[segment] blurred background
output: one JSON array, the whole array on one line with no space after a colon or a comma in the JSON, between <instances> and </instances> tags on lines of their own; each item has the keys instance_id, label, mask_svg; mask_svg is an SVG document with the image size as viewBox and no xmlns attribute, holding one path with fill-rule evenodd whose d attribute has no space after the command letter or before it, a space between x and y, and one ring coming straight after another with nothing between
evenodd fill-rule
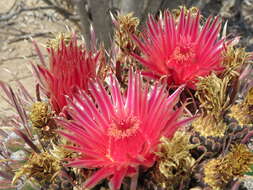
<instances>
[{"instance_id":1,"label":"blurred background","mask_svg":"<svg viewBox=\"0 0 253 190\"><path fill-rule=\"evenodd\" d=\"M28 89L34 95L34 82L32 75L27 66L30 61L35 62L39 62L36 54L30 40L31 37L36 40L46 56L45 45L48 39L54 37L58 32L75 31L83 35L84 39L88 42L90 38L90 25L93 25L96 35L99 41L103 43L108 50L112 38L113 30L110 13L114 15L132 12L140 19L140 27L143 27L148 14L153 14L158 15L160 10L169 9L174 9L181 5L188 7L194 6L199 8L204 16L213 15L220 15L224 21L228 20L228 33L233 37L238 36L242 37L240 45L246 47L248 51L253 51L253 0L0 0L0 80L15 86L15 80L20 80ZM8 115L9 109L0 96L0 115Z\"/></svg>"}]
</instances>

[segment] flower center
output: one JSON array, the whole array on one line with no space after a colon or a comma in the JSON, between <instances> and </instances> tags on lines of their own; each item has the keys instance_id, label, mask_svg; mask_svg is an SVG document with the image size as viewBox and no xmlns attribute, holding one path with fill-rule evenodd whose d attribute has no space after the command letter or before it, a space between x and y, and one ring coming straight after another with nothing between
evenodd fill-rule
<instances>
[{"instance_id":1,"label":"flower center","mask_svg":"<svg viewBox=\"0 0 253 190\"><path fill-rule=\"evenodd\" d=\"M195 54L194 49L192 44L187 44L185 45L179 46L175 48L170 58L171 59L176 62L179 63L192 62L193 59L194 61Z\"/></svg>"},{"instance_id":2,"label":"flower center","mask_svg":"<svg viewBox=\"0 0 253 190\"><path fill-rule=\"evenodd\" d=\"M135 117L128 117L127 119L115 120L114 119L113 124L112 122L108 131L108 135L113 137L117 139L121 139L134 135L137 131L140 125L140 121Z\"/></svg>"}]
</instances>

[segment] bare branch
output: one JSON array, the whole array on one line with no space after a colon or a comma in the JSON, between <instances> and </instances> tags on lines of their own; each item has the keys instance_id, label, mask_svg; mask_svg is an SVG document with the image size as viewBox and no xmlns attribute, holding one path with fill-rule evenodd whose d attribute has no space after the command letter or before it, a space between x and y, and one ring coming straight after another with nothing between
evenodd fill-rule
<instances>
[{"instance_id":1,"label":"bare branch","mask_svg":"<svg viewBox=\"0 0 253 190\"><path fill-rule=\"evenodd\" d=\"M161 2L160 9L161 10L163 10L169 8L169 9L173 9L178 8L179 5L182 4L180 1L172 1L164 0ZM184 2L183 4L185 4Z\"/></svg>"},{"instance_id":2,"label":"bare branch","mask_svg":"<svg viewBox=\"0 0 253 190\"><path fill-rule=\"evenodd\" d=\"M94 28L97 37L100 42L104 42L105 47L108 49L110 45L112 32L113 31L112 26L112 24L109 12L110 8L109 4L111 3L107 0L89 0L88 2L88 6L89 5L92 18L92 21Z\"/></svg>"},{"instance_id":3,"label":"bare branch","mask_svg":"<svg viewBox=\"0 0 253 190\"><path fill-rule=\"evenodd\" d=\"M122 0L111 0L112 6L115 7L119 8Z\"/></svg>"},{"instance_id":4,"label":"bare branch","mask_svg":"<svg viewBox=\"0 0 253 190\"><path fill-rule=\"evenodd\" d=\"M7 21L11 19L16 16L20 15L22 12L33 11L42 10L55 9L55 7L53 6L46 6L44 7L27 8L22 8L16 11L17 12L10 13L6 15L0 15L0 21Z\"/></svg>"},{"instance_id":5,"label":"bare branch","mask_svg":"<svg viewBox=\"0 0 253 190\"><path fill-rule=\"evenodd\" d=\"M154 0L156 1L150 0L144 0L146 1L146 5L145 10L141 16L141 21L140 19L141 23L140 24L142 27L145 22L147 18L148 14L155 14L159 11L159 7L160 8L163 1L164 0Z\"/></svg>"},{"instance_id":6,"label":"bare branch","mask_svg":"<svg viewBox=\"0 0 253 190\"><path fill-rule=\"evenodd\" d=\"M64 18L69 20L75 23L76 25L77 23L77 22L75 18L73 20L74 15L72 13L65 9L61 7L57 6L49 0L42 0L43 2L50 6L54 6L53 7L55 10L57 12L63 16Z\"/></svg>"},{"instance_id":7,"label":"bare branch","mask_svg":"<svg viewBox=\"0 0 253 190\"><path fill-rule=\"evenodd\" d=\"M80 15L81 29L82 34L85 40L87 47L89 48L90 43L89 43L91 38L90 33L90 22L89 15L88 11L86 7L87 7L87 1L85 0L75 0L75 2L78 14Z\"/></svg>"},{"instance_id":8,"label":"bare branch","mask_svg":"<svg viewBox=\"0 0 253 190\"><path fill-rule=\"evenodd\" d=\"M198 9L203 9L207 3L208 4L210 1L211 0L207 0L203 1L192 1L190 5L190 6L194 6L200 8Z\"/></svg>"},{"instance_id":9,"label":"bare branch","mask_svg":"<svg viewBox=\"0 0 253 190\"><path fill-rule=\"evenodd\" d=\"M27 40L31 38L46 36L47 37L52 33L48 32L40 32L38 33L27 34L20 36L19 36L15 38L9 40L8 43L9 44L24 40Z\"/></svg>"},{"instance_id":10,"label":"bare branch","mask_svg":"<svg viewBox=\"0 0 253 190\"><path fill-rule=\"evenodd\" d=\"M0 66L4 64L5 62L15 60L21 59L25 59L37 57L39 56L36 54L30 54L32 55L21 56L17 56L11 57L0 59ZM46 57L47 57L47 55L43 55Z\"/></svg>"},{"instance_id":11,"label":"bare branch","mask_svg":"<svg viewBox=\"0 0 253 190\"><path fill-rule=\"evenodd\" d=\"M122 0L120 5L120 9L123 14L126 14L132 12L138 17L141 18L145 4L145 0L137 0L139 1L133 0Z\"/></svg>"}]
</instances>

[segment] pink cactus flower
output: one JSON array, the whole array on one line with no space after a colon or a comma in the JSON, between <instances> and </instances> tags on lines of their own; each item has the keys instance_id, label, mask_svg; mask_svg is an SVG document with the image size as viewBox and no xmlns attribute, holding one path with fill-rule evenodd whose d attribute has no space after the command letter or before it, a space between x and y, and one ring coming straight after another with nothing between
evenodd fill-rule
<instances>
[{"instance_id":1,"label":"pink cactus flower","mask_svg":"<svg viewBox=\"0 0 253 190\"><path fill-rule=\"evenodd\" d=\"M218 17L215 18L209 17L203 26L200 25L200 13L193 15L189 12L187 15L182 8L179 19L177 23L169 11L165 11L162 18L161 16L156 22L151 15L147 23L147 28L143 34L143 39L134 38L142 52L142 56L139 56L133 53L133 56L149 69L145 74L150 77L155 78L167 77L167 83L178 86L184 84L188 87L194 89L197 77L202 76L207 76L213 71L220 72L223 68L221 63L222 61L222 52L224 48L224 39L219 39L219 35L221 24Z\"/></svg>"},{"instance_id":2,"label":"pink cactus flower","mask_svg":"<svg viewBox=\"0 0 253 190\"><path fill-rule=\"evenodd\" d=\"M92 81L89 85L89 91L93 98L92 100L85 91L81 90L74 95L72 99L68 99L68 106L67 111L73 120L58 119L57 122L67 130L58 132L72 142L77 146L67 146L67 148L79 153L80 157L71 161L67 166L71 167L92 168L99 169L85 182L85 187L91 188L104 178L109 178L111 189L120 189L122 181L126 176L132 176L136 174L140 166L146 168L150 167L154 164L156 157L155 153L158 147L159 141L162 136L172 138L176 130L191 119L180 119L183 108L175 109L175 105L183 88L181 85L170 97L164 86L160 86L156 83L152 89L143 83L139 73L135 74L130 72L129 77L128 88L124 96L118 82L114 75L110 75L110 83L107 91L100 81Z\"/></svg>"},{"instance_id":3,"label":"pink cactus flower","mask_svg":"<svg viewBox=\"0 0 253 190\"><path fill-rule=\"evenodd\" d=\"M37 76L40 80L41 85L50 99L51 104L54 110L57 113L61 112L63 108L67 103L66 100L65 95L72 97L74 86L87 91L87 85L89 78L96 78L96 69L98 68L98 64L100 52L98 51L94 53L90 51L87 51L84 47L77 45L77 40L74 35L68 45L62 40L60 47L56 50L52 48L48 50L50 57L50 63L48 69L45 64L34 67ZM44 61L42 58L42 64Z\"/></svg>"}]
</instances>

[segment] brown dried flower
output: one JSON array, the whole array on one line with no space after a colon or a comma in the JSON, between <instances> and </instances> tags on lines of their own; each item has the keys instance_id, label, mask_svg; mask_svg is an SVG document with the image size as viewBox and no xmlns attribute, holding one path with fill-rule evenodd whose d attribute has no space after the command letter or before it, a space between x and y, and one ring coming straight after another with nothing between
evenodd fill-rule
<instances>
[{"instance_id":1,"label":"brown dried flower","mask_svg":"<svg viewBox=\"0 0 253 190\"><path fill-rule=\"evenodd\" d=\"M211 160L204 165L204 182L208 185L213 189L223 189L224 186L233 180L240 179L247 172L251 171L250 167L253 163L253 153L246 145L242 144L237 144L232 147L232 148L230 152L226 155L217 159L215 159Z\"/></svg>"},{"instance_id":2,"label":"brown dried flower","mask_svg":"<svg viewBox=\"0 0 253 190\"><path fill-rule=\"evenodd\" d=\"M42 128L47 125L51 116L50 109L49 110L49 105L45 102L36 102L32 105L30 115L30 121L32 122L32 126L36 128Z\"/></svg>"},{"instance_id":3,"label":"brown dried flower","mask_svg":"<svg viewBox=\"0 0 253 190\"><path fill-rule=\"evenodd\" d=\"M246 97L246 103L251 106L253 105L253 88L251 88L248 93Z\"/></svg>"},{"instance_id":4,"label":"brown dried flower","mask_svg":"<svg viewBox=\"0 0 253 190\"><path fill-rule=\"evenodd\" d=\"M190 11L190 14L196 16L199 10L197 7L191 7L188 9L187 7L183 6L179 6L179 8L174 9L173 8L172 13L176 20L178 20L180 15L181 10L184 9L184 12L186 16Z\"/></svg>"},{"instance_id":5,"label":"brown dried flower","mask_svg":"<svg viewBox=\"0 0 253 190\"><path fill-rule=\"evenodd\" d=\"M206 77L200 77L197 86L196 96L200 103L200 107L202 110L202 116L196 119L192 124L194 130L200 133L200 135L207 137L208 136L223 137L227 127L223 120L224 115L231 105L230 98L228 94L228 90L229 86L230 78L229 76L224 77L223 79L219 78L216 74L212 73L212 74Z\"/></svg>"},{"instance_id":6,"label":"brown dried flower","mask_svg":"<svg viewBox=\"0 0 253 190\"><path fill-rule=\"evenodd\" d=\"M70 33L65 33L61 32L63 33L58 33L55 37L55 38L48 40L46 45L48 48L52 48L56 50L57 49L59 48L63 40L65 44L68 45L71 40L72 36L72 34Z\"/></svg>"},{"instance_id":7,"label":"brown dried flower","mask_svg":"<svg viewBox=\"0 0 253 190\"><path fill-rule=\"evenodd\" d=\"M135 51L136 47L135 43L134 42L131 37L132 34L138 35L139 33L137 29L137 28L139 24L139 20L138 18L133 16L133 13L130 13L126 15L120 15L117 17L117 21L115 33L115 41L116 43L120 48L122 52L126 53L130 52Z\"/></svg>"},{"instance_id":8,"label":"brown dried flower","mask_svg":"<svg viewBox=\"0 0 253 190\"><path fill-rule=\"evenodd\" d=\"M210 136L215 137L223 137L227 128L227 125L222 121L224 120L218 120L212 115L205 115L207 116L202 116L198 118L193 121L192 125L195 131L200 133L200 135L206 137Z\"/></svg>"},{"instance_id":9,"label":"brown dried flower","mask_svg":"<svg viewBox=\"0 0 253 190\"><path fill-rule=\"evenodd\" d=\"M219 78L216 74L212 73L212 74L206 77L201 77L199 78L199 82L197 84L197 90L196 95L199 100L201 104L201 107L205 113L213 115L218 121L223 115L230 105L230 99L227 93L227 91L229 87L229 83L230 81L229 77L225 77L224 79Z\"/></svg>"},{"instance_id":10,"label":"brown dried flower","mask_svg":"<svg viewBox=\"0 0 253 190\"><path fill-rule=\"evenodd\" d=\"M154 177L156 182L162 187L173 189L177 188L176 186L189 177L191 170L195 162L195 160L191 155L189 151L197 146L189 143L190 135L181 131L177 131L172 139L162 138L159 151L160 150L157 154L159 158L154 173ZM174 186L170 185L174 183Z\"/></svg>"},{"instance_id":11,"label":"brown dried flower","mask_svg":"<svg viewBox=\"0 0 253 190\"><path fill-rule=\"evenodd\" d=\"M225 52L224 53L223 64L225 67L225 69L222 75L225 76L231 76L229 77L239 76L239 71L240 67L248 61L250 57L250 53L246 52L245 49L246 48L237 48L233 46L228 46Z\"/></svg>"},{"instance_id":12,"label":"brown dried flower","mask_svg":"<svg viewBox=\"0 0 253 190\"><path fill-rule=\"evenodd\" d=\"M14 183L20 178L25 175L27 178L31 178L35 179L38 183L42 184L46 182L52 181L53 179L60 170L61 169L61 165L60 161L53 156L47 152L42 152L44 153L36 154L38 153L33 153L25 164L16 172L14 177L13 179L13 183Z\"/></svg>"},{"instance_id":13,"label":"brown dried flower","mask_svg":"<svg viewBox=\"0 0 253 190\"><path fill-rule=\"evenodd\" d=\"M30 115L30 120L35 130L41 139L43 141L47 141L56 136L55 130L57 127L53 119L52 120L53 113L52 113L48 103L44 102L36 102L32 105Z\"/></svg>"},{"instance_id":14,"label":"brown dried flower","mask_svg":"<svg viewBox=\"0 0 253 190\"><path fill-rule=\"evenodd\" d=\"M244 126L252 123L252 113L250 112L248 104L244 102L241 103L233 105L230 109L230 114L229 112L228 116L234 119L238 122L238 124L242 126L243 124Z\"/></svg>"}]
</instances>

